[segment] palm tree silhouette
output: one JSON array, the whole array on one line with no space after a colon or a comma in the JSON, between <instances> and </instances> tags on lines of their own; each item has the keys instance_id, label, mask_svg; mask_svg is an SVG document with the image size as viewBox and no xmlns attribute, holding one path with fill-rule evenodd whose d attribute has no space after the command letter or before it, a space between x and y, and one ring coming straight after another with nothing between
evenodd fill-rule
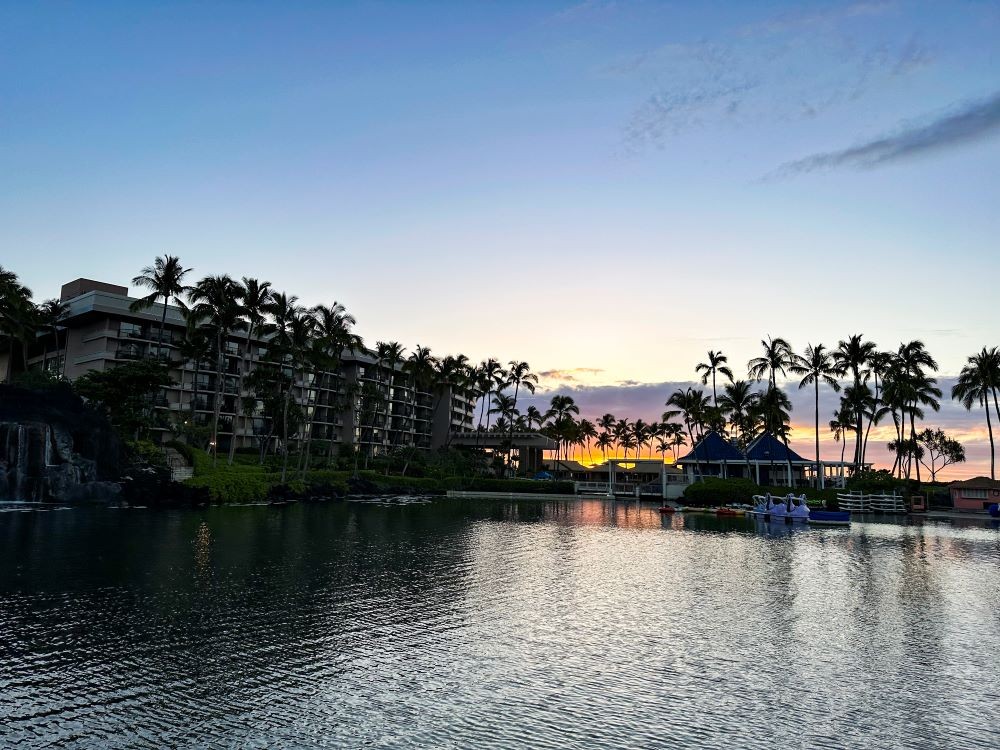
<instances>
[{"instance_id":1,"label":"palm tree silhouette","mask_svg":"<svg viewBox=\"0 0 1000 750\"><path fill-rule=\"evenodd\" d=\"M163 306L157 340L157 351L161 354L168 304L171 299L183 309L184 304L181 296L190 291L188 287L183 284L183 277L193 269L186 269L182 266L178 257L169 255L155 258L153 265L143 268L140 274L132 279L132 285L151 290L150 294L134 301L129 308L132 312L143 311L155 305L158 299L163 298Z\"/></svg>"},{"instance_id":2,"label":"palm tree silhouette","mask_svg":"<svg viewBox=\"0 0 1000 750\"><path fill-rule=\"evenodd\" d=\"M218 454L218 428L221 409L225 363L225 345L231 332L242 329L245 325L242 319L242 309L239 303L240 288L234 280L226 275L205 277L187 292L194 314L205 319L211 327L215 335L216 375L215 401L213 410L212 441L213 466L216 462ZM231 440L235 440L235 423L233 433Z\"/></svg>"},{"instance_id":3,"label":"palm tree silhouette","mask_svg":"<svg viewBox=\"0 0 1000 750\"><path fill-rule=\"evenodd\" d=\"M821 381L836 392L840 392L840 384L835 378L843 373L836 365L831 355L822 344L815 345L807 344L804 354L795 356L791 368L794 373L803 376L799 383L800 389L810 385L814 385L815 425L815 472L816 488L820 489L820 478L821 474L820 463L819 428L819 388Z\"/></svg>"},{"instance_id":4,"label":"palm tree silhouette","mask_svg":"<svg viewBox=\"0 0 1000 750\"><path fill-rule=\"evenodd\" d=\"M975 402L984 407L990 444L991 458L991 479L996 479L995 464L995 446L990 413L989 398L993 396L995 408L1000 409L997 400L997 389L1000 384L1000 351L995 347L988 350L984 347L981 352L967 358L967 363L960 372L957 383L953 386L951 394L952 398L960 401L965 408L970 411Z\"/></svg>"},{"instance_id":5,"label":"palm tree silhouette","mask_svg":"<svg viewBox=\"0 0 1000 750\"><path fill-rule=\"evenodd\" d=\"M716 388L716 378L717 374L721 374L733 383L733 376L732 371L727 367L728 358L721 352L710 351L707 354L708 359L707 363L701 363L697 364L695 369L696 373L702 373L701 378L702 385L706 385L710 376L712 383L713 406L718 406L718 402Z\"/></svg>"}]
</instances>

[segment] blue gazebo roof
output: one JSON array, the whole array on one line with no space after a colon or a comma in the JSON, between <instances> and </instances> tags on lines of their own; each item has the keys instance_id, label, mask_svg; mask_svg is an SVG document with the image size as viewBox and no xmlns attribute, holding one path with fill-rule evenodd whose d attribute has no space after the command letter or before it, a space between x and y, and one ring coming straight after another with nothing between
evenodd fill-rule
<instances>
[{"instance_id":1,"label":"blue gazebo roof","mask_svg":"<svg viewBox=\"0 0 1000 750\"><path fill-rule=\"evenodd\" d=\"M745 460L743 454L714 431L710 431L697 443L690 453L678 459L676 463L713 462L740 462Z\"/></svg>"},{"instance_id":2,"label":"blue gazebo roof","mask_svg":"<svg viewBox=\"0 0 1000 750\"><path fill-rule=\"evenodd\" d=\"M773 461L778 462L807 463L812 463L790 449L786 449L785 444L769 433L764 433L754 440L749 447L747 452L749 461L766 462Z\"/></svg>"}]
</instances>

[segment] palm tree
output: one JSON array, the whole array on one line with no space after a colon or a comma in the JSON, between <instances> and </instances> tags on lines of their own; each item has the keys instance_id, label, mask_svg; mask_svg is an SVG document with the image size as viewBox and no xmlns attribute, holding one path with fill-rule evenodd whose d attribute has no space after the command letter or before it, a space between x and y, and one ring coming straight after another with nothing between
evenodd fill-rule
<instances>
[{"instance_id":1,"label":"palm tree","mask_svg":"<svg viewBox=\"0 0 1000 750\"><path fill-rule=\"evenodd\" d=\"M991 478L996 479L995 464L995 447L990 412L989 400L992 393L995 407L1000 409L997 403L997 389L1000 384L1000 351L995 347L988 350L984 347L981 352L968 358L967 363L961 370L957 383L953 386L951 394L952 398L961 402L964 407L970 411L975 402L984 407L991 451Z\"/></svg>"},{"instance_id":2,"label":"palm tree","mask_svg":"<svg viewBox=\"0 0 1000 750\"><path fill-rule=\"evenodd\" d=\"M829 428L833 433L835 441L841 442L842 449L841 456L841 466L843 466L846 445L847 433L855 430L855 425L849 408L842 408L833 412L833 418L829 423Z\"/></svg>"},{"instance_id":3,"label":"palm tree","mask_svg":"<svg viewBox=\"0 0 1000 750\"><path fill-rule=\"evenodd\" d=\"M350 330L356 323L355 318L347 312L343 305L335 301L330 305L316 305L308 312L314 322L308 344L307 361L312 365L317 391L323 374L339 371L345 350L352 353L363 349L363 340ZM303 479L310 462L311 444L316 413L316 404L305 412L305 448L300 462ZM349 400L345 389L340 383L326 381L327 385L337 391L326 407L339 411L346 409L353 401L353 397ZM327 462L332 459L334 443L333 434L328 434ZM309 382L306 386L306 401L310 401Z\"/></svg>"},{"instance_id":4,"label":"palm tree","mask_svg":"<svg viewBox=\"0 0 1000 750\"><path fill-rule=\"evenodd\" d=\"M545 420L545 416L533 405L529 405L525 412L525 420L527 428L530 432L534 428L540 428Z\"/></svg>"},{"instance_id":5,"label":"palm tree","mask_svg":"<svg viewBox=\"0 0 1000 750\"><path fill-rule=\"evenodd\" d=\"M701 381L703 385L707 384L709 377L711 377L712 385L713 405L718 407L718 402L716 388L716 375L720 374L727 378L732 384L733 380L733 374L727 365L728 359L722 352L716 352L711 350L707 353L708 359L707 363L699 363L695 369L696 373L702 373L701 377Z\"/></svg>"},{"instance_id":6,"label":"palm tree","mask_svg":"<svg viewBox=\"0 0 1000 750\"><path fill-rule=\"evenodd\" d=\"M921 341L914 340L905 344L901 344L897 353L897 358L902 377L904 397L907 402L910 426L910 444L916 446L916 434L915 422L917 418L923 418L924 413L920 406L927 406L938 412L940 408L939 400L943 393L936 385L936 379L927 375L924 368L935 372L939 367L933 357L929 354ZM921 482L920 463L916 461L916 480ZM912 465L914 461L912 456L908 464ZM909 465L906 476L909 477Z\"/></svg>"},{"instance_id":7,"label":"palm tree","mask_svg":"<svg viewBox=\"0 0 1000 750\"><path fill-rule=\"evenodd\" d=\"M559 450L565 439L567 422L572 422L574 414L579 415L579 408L575 403L572 397L557 394L550 399L550 407L546 413L546 417L556 429L557 455L558 461Z\"/></svg>"},{"instance_id":8,"label":"palm tree","mask_svg":"<svg viewBox=\"0 0 1000 750\"><path fill-rule=\"evenodd\" d=\"M56 345L56 349L58 352L58 345L59 331L63 328L60 324L68 314L70 309L69 305L57 299L50 299L42 303L38 308L38 313L40 326L50 333ZM49 348L47 340L46 342L43 357L42 370L47 371ZM64 363L61 374L65 373L65 352L64 355Z\"/></svg>"},{"instance_id":9,"label":"palm tree","mask_svg":"<svg viewBox=\"0 0 1000 750\"><path fill-rule=\"evenodd\" d=\"M182 363L193 362L194 368L190 406L192 424L197 424L196 415L199 387L199 378L202 362L210 356L212 347L211 342L206 333L202 317L189 310L185 310L184 314L186 323L184 335L178 346L178 353ZM183 372L180 385L183 389Z\"/></svg>"},{"instance_id":10,"label":"palm tree","mask_svg":"<svg viewBox=\"0 0 1000 750\"><path fill-rule=\"evenodd\" d=\"M701 424L705 410L708 406L708 399L701 390L688 388L684 390L677 390L667 400L666 405L675 407L681 414L691 442L695 457L695 464L697 476L702 480L702 476L698 454L698 440L696 436L696 427Z\"/></svg>"},{"instance_id":11,"label":"palm tree","mask_svg":"<svg viewBox=\"0 0 1000 750\"><path fill-rule=\"evenodd\" d=\"M414 386L415 393L428 393L433 389L439 360L431 352L430 347L424 347L417 344L414 350L403 364L403 369L410 377ZM405 476L410 462L419 446L419 442L415 439L402 469L401 474Z\"/></svg>"},{"instance_id":12,"label":"palm tree","mask_svg":"<svg viewBox=\"0 0 1000 750\"><path fill-rule=\"evenodd\" d=\"M392 427L392 398L395 394L393 390L396 382L396 371L404 359L405 349L399 342L389 341L391 342L376 342L377 360L387 370L385 391L387 400L386 413L386 429L389 434L390 451L394 450L397 442L397 436L402 430L407 428L408 420L403 416L402 425L398 430ZM387 476L389 471L389 462L387 460L385 472Z\"/></svg>"},{"instance_id":13,"label":"palm tree","mask_svg":"<svg viewBox=\"0 0 1000 750\"><path fill-rule=\"evenodd\" d=\"M227 275L205 277L187 292L194 314L206 320L213 330L215 335L216 375L215 401L213 410L212 441L213 466L217 460L218 450L218 429L221 407L225 366L225 346L231 332L243 329L245 325L242 320L243 311L239 303L240 286ZM235 440L235 421L231 440Z\"/></svg>"},{"instance_id":14,"label":"palm tree","mask_svg":"<svg viewBox=\"0 0 1000 750\"><path fill-rule=\"evenodd\" d=\"M821 468L820 463L819 426L819 388L821 381L836 392L840 392L840 386L836 378L843 373L835 364L831 355L822 344L815 346L808 344L803 355L796 355L791 368L794 373L803 376L799 384L800 389L809 385L814 385L815 425L815 469L816 489L820 488Z\"/></svg>"},{"instance_id":15,"label":"palm tree","mask_svg":"<svg viewBox=\"0 0 1000 750\"><path fill-rule=\"evenodd\" d=\"M538 380L538 376L530 372L530 367L527 362L513 360L508 363L509 367L507 381L507 386L514 385L513 404L515 412L520 388L523 387L532 394L534 394ZM508 455L507 459L509 464L511 459L514 425L512 420L509 436Z\"/></svg>"},{"instance_id":16,"label":"palm tree","mask_svg":"<svg viewBox=\"0 0 1000 750\"><path fill-rule=\"evenodd\" d=\"M254 278L243 277L242 282L237 285L242 316L246 319L246 335L243 352L241 353L236 396L236 410L233 427L233 436L229 443L228 464L232 465L235 456L237 420L243 413L243 400L245 377L253 365L252 341L255 334L259 336L265 332L266 308L271 299L270 282L261 282Z\"/></svg>"},{"instance_id":17,"label":"palm tree","mask_svg":"<svg viewBox=\"0 0 1000 750\"><path fill-rule=\"evenodd\" d=\"M869 372L865 369L877 350L876 343L869 341L864 341L863 334L856 334L838 342L838 347L832 353L835 366L842 372L851 374L854 388L857 391L867 379ZM854 459L855 471L860 471L863 462L862 447L862 422L864 412L861 407L861 401L857 401L856 405L858 409L855 414L855 454Z\"/></svg>"},{"instance_id":18,"label":"palm tree","mask_svg":"<svg viewBox=\"0 0 1000 750\"><path fill-rule=\"evenodd\" d=\"M790 366L793 360L793 355L791 346L784 338L769 338L760 342L764 350L762 356L751 359L748 363L748 372L750 378L759 382L767 375L771 388L776 387L776 376L779 371L784 377L786 368Z\"/></svg>"},{"instance_id":19,"label":"palm tree","mask_svg":"<svg viewBox=\"0 0 1000 750\"><path fill-rule=\"evenodd\" d=\"M607 452L614 442L612 435L609 432L605 431L598 435L595 442L597 446L601 451L605 462L607 461Z\"/></svg>"},{"instance_id":20,"label":"palm tree","mask_svg":"<svg viewBox=\"0 0 1000 750\"><path fill-rule=\"evenodd\" d=\"M594 423L587 419L581 419L579 423L579 433L582 440L583 440L588 452L588 457L591 464L593 464L593 459L591 451L591 441L598 437L598 433Z\"/></svg>"},{"instance_id":21,"label":"palm tree","mask_svg":"<svg viewBox=\"0 0 1000 750\"><path fill-rule=\"evenodd\" d=\"M157 351L161 354L164 341L165 320L169 301L173 299L178 306L185 307L181 296L189 292L189 288L183 284L184 276L194 269L184 269L177 256L165 255L155 258L153 265L143 268L140 274L132 279L132 285L151 290L150 294L134 301L129 308L132 312L143 311L155 305L159 299L163 298L163 306L157 340Z\"/></svg>"},{"instance_id":22,"label":"palm tree","mask_svg":"<svg viewBox=\"0 0 1000 750\"><path fill-rule=\"evenodd\" d=\"M789 480L791 487L792 467L788 442L788 436L790 429L790 413L792 406L787 396L782 389L772 386L767 389L761 397L759 403L765 432L781 439L785 449ZM773 456L771 462L771 473L773 477Z\"/></svg>"}]
</instances>

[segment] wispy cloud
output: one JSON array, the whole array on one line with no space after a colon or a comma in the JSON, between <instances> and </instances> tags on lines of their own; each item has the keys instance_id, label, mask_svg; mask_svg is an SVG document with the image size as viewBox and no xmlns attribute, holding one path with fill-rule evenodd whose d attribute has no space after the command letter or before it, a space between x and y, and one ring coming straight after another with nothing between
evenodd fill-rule
<instances>
[{"instance_id":1,"label":"wispy cloud","mask_svg":"<svg viewBox=\"0 0 1000 750\"><path fill-rule=\"evenodd\" d=\"M872 168L923 155L932 152L985 140L1000 132L1000 91L987 98L964 105L949 114L922 125L911 125L892 135L883 136L849 148L816 154L784 164L768 177L773 178L788 177L813 171L840 168Z\"/></svg>"},{"instance_id":2,"label":"wispy cloud","mask_svg":"<svg viewBox=\"0 0 1000 750\"><path fill-rule=\"evenodd\" d=\"M619 59L601 70L606 76L651 79L656 89L634 109L622 132L625 152L636 153L650 147L662 148L674 137L688 130L716 125L737 126L755 123L812 118L836 106L848 105L874 90L886 88L932 64L936 59L932 48L923 43L917 33L902 34L896 23L882 22L875 28L869 19L893 7L891 3L865 2L809 13L777 17L710 38L685 43L674 41Z\"/></svg>"},{"instance_id":3,"label":"wispy cloud","mask_svg":"<svg viewBox=\"0 0 1000 750\"><path fill-rule=\"evenodd\" d=\"M542 371L537 373L539 378L543 381L555 381L565 383L575 383L580 381L580 376L595 375L605 372L602 368L582 367L578 368L560 369L553 369Z\"/></svg>"},{"instance_id":4,"label":"wispy cloud","mask_svg":"<svg viewBox=\"0 0 1000 750\"><path fill-rule=\"evenodd\" d=\"M826 27L854 19L880 15L893 9L897 4L888 0L863 1L813 10L787 13L744 26L739 32L742 36L780 34L815 27Z\"/></svg>"}]
</instances>

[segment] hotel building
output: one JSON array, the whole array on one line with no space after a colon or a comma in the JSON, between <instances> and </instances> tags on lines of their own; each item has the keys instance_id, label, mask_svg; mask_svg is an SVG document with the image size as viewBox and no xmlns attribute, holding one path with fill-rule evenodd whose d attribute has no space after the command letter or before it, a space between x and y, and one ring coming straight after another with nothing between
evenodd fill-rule
<instances>
[{"instance_id":1,"label":"hotel building","mask_svg":"<svg viewBox=\"0 0 1000 750\"><path fill-rule=\"evenodd\" d=\"M140 312L131 312L127 287L80 278L63 286L60 298L70 308L55 342L51 334L42 336L28 354L28 368L61 372L71 381L92 370L107 370L125 362L147 359L169 362L172 383L153 398L155 440L168 440L185 420L211 425L217 392L221 392L220 403L219 451L226 451L233 439L238 449L256 448L266 439L262 406L258 401L250 415L237 414L240 368L255 369L266 350L267 340L255 337L250 343L251 357L246 357L246 333L233 333L224 343L221 389L214 355L197 363L183 359L180 352L186 324L180 308L167 306L162 340L158 339L163 308L161 303ZM469 392L441 386L431 391L421 390L400 363L391 369L366 351L345 352L338 370L293 376L295 401L307 412L313 441L332 441L334 446L351 445L373 455L411 446L429 450L449 443L451 434L473 428L474 404ZM368 392L380 393L372 408L362 406L360 394L368 384ZM0 352L0 371L5 371L9 352ZM243 400L254 397L244 389Z\"/></svg>"}]
</instances>

